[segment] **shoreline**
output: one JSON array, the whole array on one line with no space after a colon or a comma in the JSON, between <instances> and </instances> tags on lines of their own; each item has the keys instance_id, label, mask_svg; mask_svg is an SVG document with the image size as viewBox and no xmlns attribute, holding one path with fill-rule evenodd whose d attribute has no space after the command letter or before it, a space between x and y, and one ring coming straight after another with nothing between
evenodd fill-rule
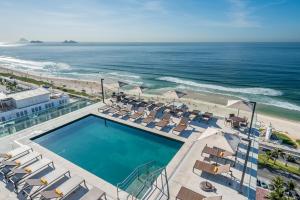
<instances>
[{"instance_id":1,"label":"shoreline","mask_svg":"<svg viewBox=\"0 0 300 200\"><path fill-rule=\"evenodd\" d=\"M24 77L47 82L56 86L63 87L74 90L79 91L85 90L87 94L98 95L101 90L101 86L99 82L95 81L88 80L67 78L50 76L39 75L32 72L25 71L5 68L7 67L0 66L0 73L6 73L13 74L17 76ZM235 109L230 109L225 106L226 102L228 98L225 96L197 92L187 91L187 95L179 100L177 100L188 104L191 109L195 109L203 111L213 112L215 115L223 117L227 116L230 113L235 113L238 111ZM263 126L267 126L271 123L274 129L279 131L286 132L293 140L300 139L300 125L299 121L284 118L276 116L267 115L263 113L257 112L257 121ZM165 102L170 102L170 99L164 98L158 94L153 94L143 93L140 98L146 98L156 100L156 99ZM240 116L246 116L250 119L249 113L240 111ZM113 83L112 79L105 77L105 79L108 84ZM126 93L134 95L130 90L125 90ZM109 89L108 85L104 84L104 89Z\"/></svg>"}]
</instances>

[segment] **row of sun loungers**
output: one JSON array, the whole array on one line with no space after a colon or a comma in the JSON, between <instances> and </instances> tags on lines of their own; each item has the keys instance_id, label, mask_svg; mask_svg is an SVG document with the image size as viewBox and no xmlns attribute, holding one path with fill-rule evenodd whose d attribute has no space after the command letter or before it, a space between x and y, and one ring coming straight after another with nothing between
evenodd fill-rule
<instances>
[{"instance_id":1,"label":"row of sun loungers","mask_svg":"<svg viewBox=\"0 0 300 200\"><path fill-rule=\"evenodd\" d=\"M193 167L193 171L194 173L196 169L197 170L208 173L212 175L215 175L230 174L231 177L233 177L230 164L226 164L224 165L215 163L207 162L205 158L203 159L205 160L196 160L194 165ZM176 199L181 200L221 200L223 196L211 196L207 197L183 186L182 186L176 196ZM228 152L217 147L210 147L206 145L205 146L200 155L207 154L211 156L219 158L224 158L228 156L232 156L232 153ZM216 189L213 185L211 189Z\"/></svg>"},{"instance_id":2,"label":"row of sun loungers","mask_svg":"<svg viewBox=\"0 0 300 200\"><path fill-rule=\"evenodd\" d=\"M132 104L122 105L119 103L116 104L111 105L113 106L104 105L104 106L99 108L98 111L112 116L116 116L120 118L122 118L126 116L128 116L129 120L132 121L136 121L141 118L143 118L141 122L142 125L147 126L151 123L155 122L155 123L155 125L154 123L156 129L161 130L167 126L171 123L171 118L172 114L170 112L166 112L166 109L164 108L164 104L151 104L147 105L144 107L139 107L134 113ZM172 131L174 134L178 135L182 132L188 128L189 122L195 119L199 116L199 111L194 111L190 112L183 112L180 121ZM157 116L160 112L164 112L163 115L158 122L156 122L155 121ZM147 115L146 116L146 111L151 112Z\"/></svg>"},{"instance_id":3,"label":"row of sun loungers","mask_svg":"<svg viewBox=\"0 0 300 200\"><path fill-rule=\"evenodd\" d=\"M53 161L47 158L42 157L42 155L34 151L29 146L22 146L11 151L1 154L0 171L3 176L3 180L8 184L12 184L16 193L21 194L27 199L33 199L37 198L42 199L63 199L67 197L81 186L88 188L84 179L77 176L72 176L68 170L54 165ZM93 186L85 195L80 198L80 200L91 200L106 199L106 194L101 190ZM64 178L68 178L63 182L61 182Z\"/></svg>"}]
</instances>

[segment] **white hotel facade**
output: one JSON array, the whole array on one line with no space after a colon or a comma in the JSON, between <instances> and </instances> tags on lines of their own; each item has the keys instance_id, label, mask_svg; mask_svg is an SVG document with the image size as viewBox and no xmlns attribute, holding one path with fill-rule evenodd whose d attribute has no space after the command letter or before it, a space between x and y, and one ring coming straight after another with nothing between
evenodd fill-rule
<instances>
[{"instance_id":1,"label":"white hotel facade","mask_svg":"<svg viewBox=\"0 0 300 200\"><path fill-rule=\"evenodd\" d=\"M20 92L11 94L0 93L0 121L3 122L14 119L30 115L53 108L61 106L69 103L69 95L62 93L52 93L44 88L39 88Z\"/></svg>"}]
</instances>

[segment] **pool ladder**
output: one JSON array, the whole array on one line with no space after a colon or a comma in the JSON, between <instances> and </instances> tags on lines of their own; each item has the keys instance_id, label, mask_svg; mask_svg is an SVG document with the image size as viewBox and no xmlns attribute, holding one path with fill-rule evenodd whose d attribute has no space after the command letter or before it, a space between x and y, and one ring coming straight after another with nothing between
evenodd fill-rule
<instances>
[{"instance_id":1,"label":"pool ladder","mask_svg":"<svg viewBox=\"0 0 300 200\"><path fill-rule=\"evenodd\" d=\"M120 192L124 190L127 194L125 195L128 200L131 196L131 199L137 199L144 195L144 192L148 192L146 191L151 187L153 183L162 172L166 168L157 168L156 162L154 161L150 161L135 168L129 176L121 182L117 184L117 198L120 199Z\"/></svg>"}]
</instances>

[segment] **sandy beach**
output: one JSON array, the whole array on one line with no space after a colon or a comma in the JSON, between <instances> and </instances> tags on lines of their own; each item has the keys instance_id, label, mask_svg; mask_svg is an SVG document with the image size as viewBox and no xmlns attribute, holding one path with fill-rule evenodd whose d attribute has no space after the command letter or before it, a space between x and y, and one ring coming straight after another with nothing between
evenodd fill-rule
<instances>
[{"instance_id":1,"label":"sandy beach","mask_svg":"<svg viewBox=\"0 0 300 200\"><path fill-rule=\"evenodd\" d=\"M2 73L8 73L23 77L31 78L37 80L45 81L52 84L56 86L63 87L74 90L79 91L85 90L89 94L94 95L98 95L101 90L100 82L93 81L89 80L83 80L66 78L46 76L32 73L32 72L12 70L1 66L0 71ZM202 111L206 111L214 113L214 115L222 117L228 116L229 113L237 113L237 110L228 108L225 106L228 98L217 95L191 92L187 91L187 95L177 101L185 103L192 109L196 109ZM266 127L271 123L273 127L277 130L287 133L291 138L295 139L300 139L300 123L296 121L292 121L287 119L271 116L269 116L259 113L255 115L257 127L258 126ZM162 95L156 94L150 94L144 93L139 96L145 99L149 99L166 102L171 102L172 100L167 98ZM104 87L107 92L112 87L108 87L113 83L109 77L105 77L105 82ZM240 111L240 116L246 116L250 120L250 113ZM132 91L128 90L127 93L138 96L138 94L134 94Z\"/></svg>"}]
</instances>

